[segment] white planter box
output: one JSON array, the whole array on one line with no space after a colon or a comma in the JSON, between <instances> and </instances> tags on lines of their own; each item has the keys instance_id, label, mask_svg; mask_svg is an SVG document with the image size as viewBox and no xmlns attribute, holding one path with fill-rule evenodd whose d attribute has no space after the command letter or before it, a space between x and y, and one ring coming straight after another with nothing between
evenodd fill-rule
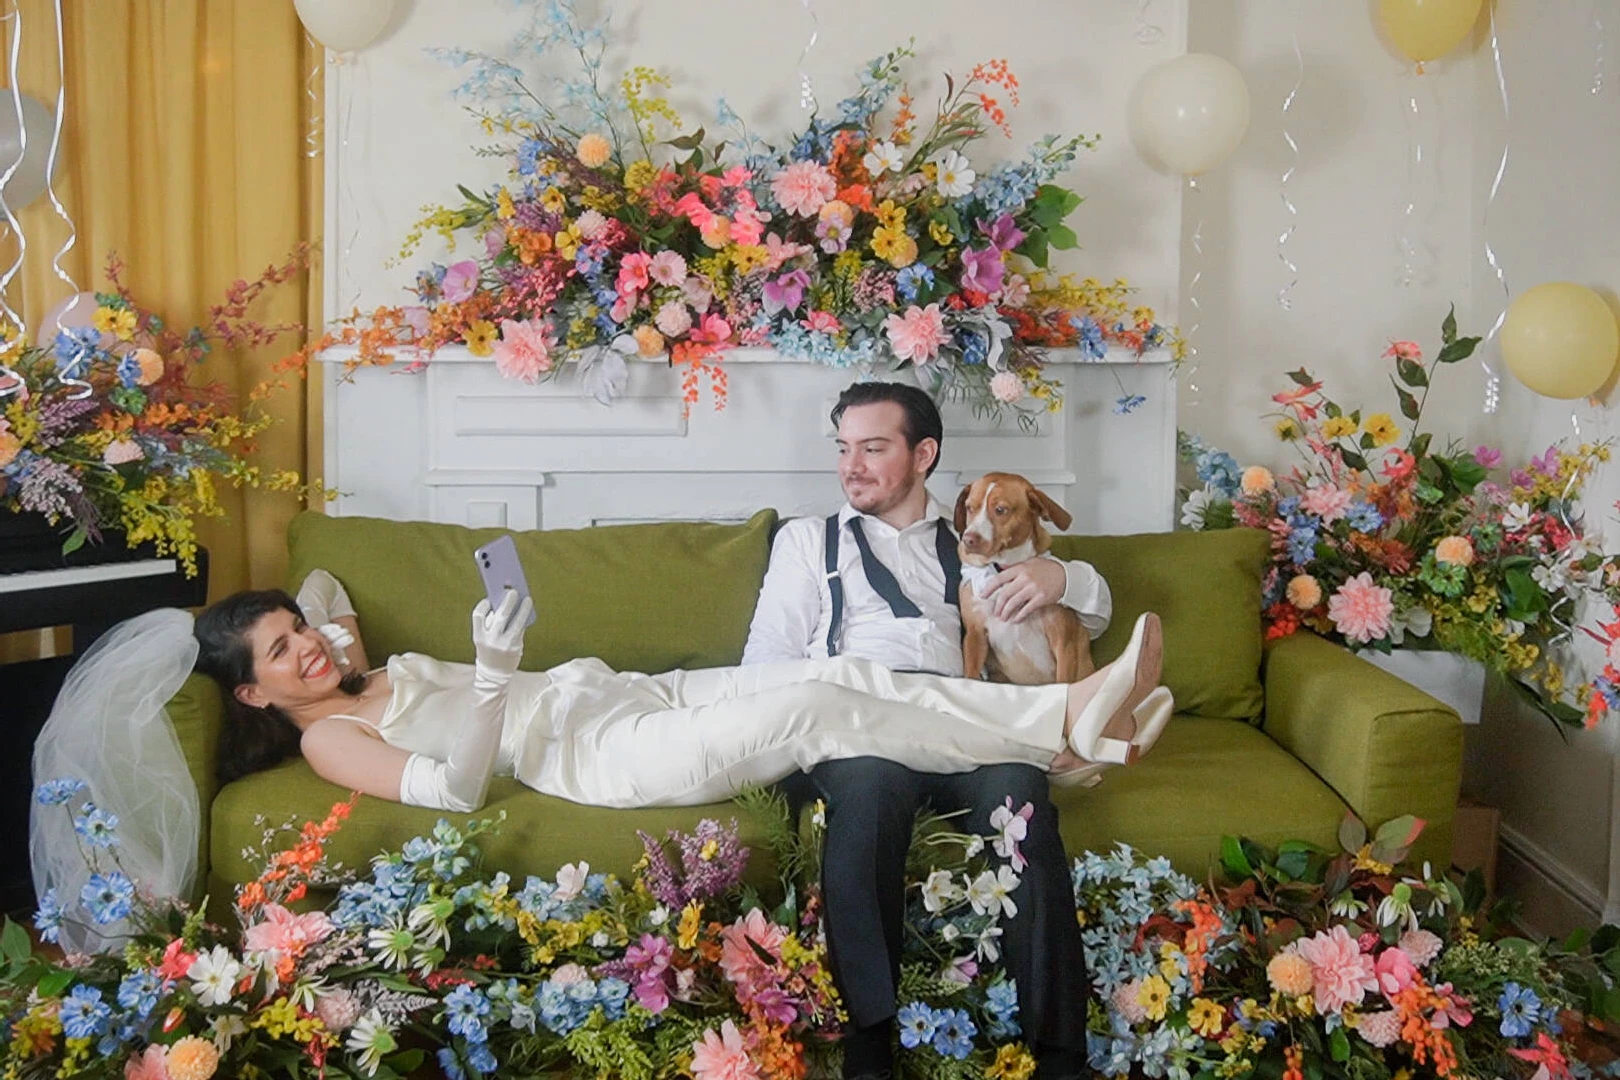
<instances>
[{"instance_id":1,"label":"white planter box","mask_svg":"<svg viewBox=\"0 0 1620 1080\"><path fill-rule=\"evenodd\" d=\"M1391 673L1433 696L1456 710L1465 724L1479 724L1484 691L1485 669L1476 661L1444 651L1397 649L1389 654L1366 650L1357 654L1366 661Z\"/></svg>"}]
</instances>

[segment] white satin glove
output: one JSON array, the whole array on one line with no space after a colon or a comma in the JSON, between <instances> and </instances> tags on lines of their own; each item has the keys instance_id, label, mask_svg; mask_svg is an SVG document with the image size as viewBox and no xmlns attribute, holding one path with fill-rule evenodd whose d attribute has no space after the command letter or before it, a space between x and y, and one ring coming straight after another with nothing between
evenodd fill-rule
<instances>
[{"instance_id":1,"label":"white satin glove","mask_svg":"<svg viewBox=\"0 0 1620 1080\"><path fill-rule=\"evenodd\" d=\"M339 667L346 668L351 665L346 650L355 643L355 636L342 625L335 623L326 623L318 626L317 630L326 640L331 647L334 656Z\"/></svg>"},{"instance_id":2,"label":"white satin glove","mask_svg":"<svg viewBox=\"0 0 1620 1080\"><path fill-rule=\"evenodd\" d=\"M356 617L356 612L348 595L341 583L327 571L317 568L308 573L299 589L296 600L307 624L319 628L326 634L325 626L342 617Z\"/></svg>"},{"instance_id":3,"label":"white satin glove","mask_svg":"<svg viewBox=\"0 0 1620 1080\"><path fill-rule=\"evenodd\" d=\"M401 780L401 801L407 804L469 814L483 806L500 749L508 686L522 659L523 639L532 605L530 600L509 591L499 608L492 611L486 599L479 602L472 615L472 636L475 647L474 704L454 742L448 760L442 762L418 753L408 757Z\"/></svg>"},{"instance_id":4,"label":"white satin glove","mask_svg":"<svg viewBox=\"0 0 1620 1080\"><path fill-rule=\"evenodd\" d=\"M520 600L517 592L508 590L499 607L492 610L487 599L479 601L472 612L472 640L475 647L475 666L478 679L506 682L518 670L522 657L524 637L533 608L532 601L526 597Z\"/></svg>"}]
</instances>

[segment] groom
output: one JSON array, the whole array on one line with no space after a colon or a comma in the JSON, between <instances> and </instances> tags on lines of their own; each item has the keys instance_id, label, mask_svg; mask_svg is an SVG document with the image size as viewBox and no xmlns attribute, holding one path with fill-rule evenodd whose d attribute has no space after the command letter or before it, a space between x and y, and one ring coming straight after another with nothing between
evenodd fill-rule
<instances>
[{"instance_id":1,"label":"groom","mask_svg":"<svg viewBox=\"0 0 1620 1080\"><path fill-rule=\"evenodd\" d=\"M1016 982L1023 1039L1035 1050L1040 1080L1087 1076L1085 1030L1090 989L1057 814L1042 770L1023 764L990 765L964 774L921 774L880 758L860 758L822 763L809 773L827 806L823 885L830 965L851 1020L844 1044L846 1080L891 1075L904 909L905 860L915 814L924 804L939 812L969 811L969 827L989 833L990 814L1010 796L1014 807L1035 806L1022 851L1029 863L1012 898L1018 909L999 942L1009 976ZM837 429L840 482L848 501L832 519L804 518L788 521L776 536L742 663L851 655L899 669L962 675L961 624L955 596L960 570L949 509L930 496L924 484L938 462L944 430L932 398L914 385L868 382L847 387L830 415ZM1001 616L1017 620L1053 601L1073 608L1093 638L1106 628L1111 612L1110 590L1091 565L1038 557L999 573L987 591Z\"/></svg>"}]
</instances>

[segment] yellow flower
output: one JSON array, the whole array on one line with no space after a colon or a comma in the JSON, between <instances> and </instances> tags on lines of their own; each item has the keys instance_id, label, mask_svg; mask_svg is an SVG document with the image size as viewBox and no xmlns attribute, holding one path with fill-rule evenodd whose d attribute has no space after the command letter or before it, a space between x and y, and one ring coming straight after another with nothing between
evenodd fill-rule
<instances>
[{"instance_id":1,"label":"yellow flower","mask_svg":"<svg viewBox=\"0 0 1620 1080\"><path fill-rule=\"evenodd\" d=\"M1396 441L1400 436L1401 432L1388 414L1378 413L1367 416L1363 423L1363 431L1372 437L1375 446L1381 447L1386 446Z\"/></svg>"},{"instance_id":2,"label":"yellow flower","mask_svg":"<svg viewBox=\"0 0 1620 1080\"><path fill-rule=\"evenodd\" d=\"M677 930L677 945L682 949L690 950L696 945L697 937L701 927L702 903L690 900L683 910Z\"/></svg>"},{"instance_id":3,"label":"yellow flower","mask_svg":"<svg viewBox=\"0 0 1620 1080\"><path fill-rule=\"evenodd\" d=\"M1164 942L1161 948L1160 970L1166 980L1173 982L1182 975L1183 971L1181 964L1181 950L1169 942Z\"/></svg>"},{"instance_id":4,"label":"yellow flower","mask_svg":"<svg viewBox=\"0 0 1620 1080\"><path fill-rule=\"evenodd\" d=\"M874 232L870 247L874 253L897 269L914 263L918 256L918 247L916 241L901 227L879 226Z\"/></svg>"},{"instance_id":5,"label":"yellow flower","mask_svg":"<svg viewBox=\"0 0 1620 1080\"><path fill-rule=\"evenodd\" d=\"M604 165L610 160L612 153L612 145L605 136L595 133L588 133L579 140L576 150L579 161L588 168L596 169Z\"/></svg>"},{"instance_id":6,"label":"yellow flower","mask_svg":"<svg viewBox=\"0 0 1620 1080\"><path fill-rule=\"evenodd\" d=\"M577 224L570 224L565 228L558 231L554 237L554 249L558 255L565 259L572 260L575 256L578 248L584 239L579 232Z\"/></svg>"},{"instance_id":7,"label":"yellow flower","mask_svg":"<svg viewBox=\"0 0 1620 1080\"><path fill-rule=\"evenodd\" d=\"M731 246L726 253L739 275L746 275L766 265L769 259L769 250L761 245L737 244Z\"/></svg>"},{"instance_id":8,"label":"yellow flower","mask_svg":"<svg viewBox=\"0 0 1620 1080\"><path fill-rule=\"evenodd\" d=\"M1034 1072L1036 1064L1028 1050L1019 1043L1001 1045L993 1063L985 1069L985 1076L990 1080L1027 1080Z\"/></svg>"},{"instance_id":9,"label":"yellow flower","mask_svg":"<svg viewBox=\"0 0 1620 1080\"><path fill-rule=\"evenodd\" d=\"M0 469L9 464L15 459L21 448L21 440L8 430L0 430Z\"/></svg>"},{"instance_id":10,"label":"yellow flower","mask_svg":"<svg viewBox=\"0 0 1620 1080\"><path fill-rule=\"evenodd\" d=\"M1170 994L1170 985L1160 975L1154 974L1145 979L1138 990L1137 1001L1143 1007L1148 1018L1154 1021L1162 1021L1167 1013Z\"/></svg>"},{"instance_id":11,"label":"yellow flower","mask_svg":"<svg viewBox=\"0 0 1620 1080\"><path fill-rule=\"evenodd\" d=\"M92 326L101 333L111 333L121 340L130 340L137 325L137 316L133 310L108 307L103 306L96 309L92 316Z\"/></svg>"},{"instance_id":12,"label":"yellow flower","mask_svg":"<svg viewBox=\"0 0 1620 1080\"><path fill-rule=\"evenodd\" d=\"M624 180L625 186L629 191L639 193L650 187L657 177L657 168L648 160L642 159L634 162L625 169Z\"/></svg>"},{"instance_id":13,"label":"yellow flower","mask_svg":"<svg viewBox=\"0 0 1620 1080\"><path fill-rule=\"evenodd\" d=\"M892 199L885 199L876 207L874 212L880 226L893 229L902 226L906 217L906 208L897 205Z\"/></svg>"},{"instance_id":14,"label":"yellow flower","mask_svg":"<svg viewBox=\"0 0 1620 1080\"><path fill-rule=\"evenodd\" d=\"M1348 417L1342 416L1328 418L1321 426L1321 433L1326 438L1337 438L1352 435L1357 431L1357 423Z\"/></svg>"},{"instance_id":15,"label":"yellow flower","mask_svg":"<svg viewBox=\"0 0 1620 1080\"><path fill-rule=\"evenodd\" d=\"M553 213L560 213L566 205L565 197L561 189L557 187L550 187L545 190L540 197L540 201L543 208Z\"/></svg>"},{"instance_id":16,"label":"yellow flower","mask_svg":"<svg viewBox=\"0 0 1620 1080\"><path fill-rule=\"evenodd\" d=\"M929 235L936 244L942 247L950 246L954 241L954 237L947 225L937 218L929 222Z\"/></svg>"},{"instance_id":17,"label":"yellow flower","mask_svg":"<svg viewBox=\"0 0 1620 1080\"><path fill-rule=\"evenodd\" d=\"M508 221L515 217L515 206L508 190L503 186L498 190L497 203L497 218L503 221Z\"/></svg>"},{"instance_id":18,"label":"yellow flower","mask_svg":"<svg viewBox=\"0 0 1620 1080\"><path fill-rule=\"evenodd\" d=\"M1360 850L1356 853L1353 864L1355 869L1365 870L1375 874L1388 875L1393 873L1393 865L1371 858L1371 844L1364 844Z\"/></svg>"},{"instance_id":19,"label":"yellow flower","mask_svg":"<svg viewBox=\"0 0 1620 1080\"><path fill-rule=\"evenodd\" d=\"M1270 491L1275 487L1274 477L1270 470L1262 466L1255 465L1245 469L1241 477L1241 487L1244 494L1254 496Z\"/></svg>"},{"instance_id":20,"label":"yellow flower","mask_svg":"<svg viewBox=\"0 0 1620 1080\"><path fill-rule=\"evenodd\" d=\"M1317 580L1311 574L1298 574L1288 582L1286 593L1288 601L1295 607L1301 610L1309 610L1318 606L1322 599L1322 590Z\"/></svg>"},{"instance_id":21,"label":"yellow flower","mask_svg":"<svg viewBox=\"0 0 1620 1080\"><path fill-rule=\"evenodd\" d=\"M464 334L464 339L470 352L477 357L491 356L498 332L494 324L486 320L474 320Z\"/></svg>"},{"instance_id":22,"label":"yellow flower","mask_svg":"<svg viewBox=\"0 0 1620 1080\"><path fill-rule=\"evenodd\" d=\"M1475 555L1470 539L1459 535L1452 535L1442 538L1437 544L1435 550L1436 561L1443 565L1451 565L1466 567L1473 563Z\"/></svg>"},{"instance_id":23,"label":"yellow flower","mask_svg":"<svg viewBox=\"0 0 1620 1080\"><path fill-rule=\"evenodd\" d=\"M699 852L699 857L701 861L712 861L714 857L718 854L719 846L717 840L711 838L702 846Z\"/></svg>"},{"instance_id":24,"label":"yellow flower","mask_svg":"<svg viewBox=\"0 0 1620 1080\"><path fill-rule=\"evenodd\" d=\"M1216 1038L1224 1025L1224 1011L1220 1005L1202 997L1194 999L1188 1014L1189 1024L1194 1031L1206 1038Z\"/></svg>"},{"instance_id":25,"label":"yellow flower","mask_svg":"<svg viewBox=\"0 0 1620 1080\"><path fill-rule=\"evenodd\" d=\"M1283 418L1277 421L1274 426L1274 431L1278 438L1285 441L1292 441L1300 436L1300 429L1293 419Z\"/></svg>"}]
</instances>

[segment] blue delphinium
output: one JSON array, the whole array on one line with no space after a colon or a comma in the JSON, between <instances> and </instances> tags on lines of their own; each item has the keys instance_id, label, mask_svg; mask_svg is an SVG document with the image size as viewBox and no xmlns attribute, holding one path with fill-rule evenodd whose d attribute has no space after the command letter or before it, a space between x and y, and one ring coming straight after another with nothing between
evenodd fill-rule
<instances>
[{"instance_id":1,"label":"blue delphinium","mask_svg":"<svg viewBox=\"0 0 1620 1080\"><path fill-rule=\"evenodd\" d=\"M935 1014L924 1002L910 1002L898 1011L897 1020L900 1031L900 1040L903 1046L909 1049L931 1043L937 1031L938 1021Z\"/></svg>"},{"instance_id":2,"label":"blue delphinium","mask_svg":"<svg viewBox=\"0 0 1620 1080\"><path fill-rule=\"evenodd\" d=\"M486 996L469 985L459 985L444 1000L448 1030L470 1043L481 1043L487 1040L488 1036L484 1021L491 1011L491 1003Z\"/></svg>"},{"instance_id":3,"label":"blue delphinium","mask_svg":"<svg viewBox=\"0 0 1620 1080\"><path fill-rule=\"evenodd\" d=\"M1207 486L1227 498L1233 497L1240 488L1242 470L1233 455L1221 450L1207 449L1200 452L1195 459L1197 477Z\"/></svg>"},{"instance_id":4,"label":"blue delphinium","mask_svg":"<svg viewBox=\"0 0 1620 1080\"><path fill-rule=\"evenodd\" d=\"M1287 542L1289 557L1296 565L1303 565L1308 563L1314 558L1318 532L1314 526L1305 525L1291 529Z\"/></svg>"},{"instance_id":5,"label":"blue delphinium","mask_svg":"<svg viewBox=\"0 0 1620 1080\"><path fill-rule=\"evenodd\" d=\"M102 991L96 988L80 985L74 987L61 1003L59 1015L64 1034L70 1038L94 1038L107 1032L113 1011L102 999Z\"/></svg>"},{"instance_id":6,"label":"blue delphinium","mask_svg":"<svg viewBox=\"0 0 1620 1080\"><path fill-rule=\"evenodd\" d=\"M89 878L81 890L80 899L98 925L107 925L130 915L135 890L132 883L122 872L114 871L107 874L96 873Z\"/></svg>"},{"instance_id":7,"label":"blue delphinium","mask_svg":"<svg viewBox=\"0 0 1620 1080\"><path fill-rule=\"evenodd\" d=\"M129 973L121 982L116 995L119 1005L139 1017L144 1018L155 1008L163 985L162 981L154 971L143 969Z\"/></svg>"},{"instance_id":8,"label":"blue delphinium","mask_svg":"<svg viewBox=\"0 0 1620 1080\"><path fill-rule=\"evenodd\" d=\"M76 778L64 777L43 782L36 788L35 799L41 805L59 805L67 802L76 794L86 788L84 782Z\"/></svg>"},{"instance_id":9,"label":"blue delphinium","mask_svg":"<svg viewBox=\"0 0 1620 1080\"><path fill-rule=\"evenodd\" d=\"M98 808L90 803L86 803L79 814L75 816L73 824L76 833L87 841L92 847L109 848L117 844L116 828L119 820L116 815Z\"/></svg>"},{"instance_id":10,"label":"blue delphinium","mask_svg":"<svg viewBox=\"0 0 1620 1080\"><path fill-rule=\"evenodd\" d=\"M1145 403L1146 397L1140 394L1121 396L1116 401L1112 412L1118 415L1128 415Z\"/></svg>"},{"instance_id":11,"label":"blue delphinium","mask_svg":"<svg viewBox=\"0 0 1620 1080\"><path fill-rule=\"evenodd\" d=\"M1346 514L1346 520L1353 529L1365 533L1373 533L1382 528L1384 521L1382 513L1373 505L1364 501L1356 501L1350 506Z\"/></svg>"},{"instance_id":12,"label":"blue delphinium","mask_svg":"<svg viewBox=\"0 0 1620 1080\"><path fill-rule=\"evenodd\" d=\"M961 1009L940 1010L937 1018L938 1022L932 1044L933 1048L942 1056L960 1060L964 1059L973 1051L973 1038L979 1031L966 1011Z\"/></svg>"},{"instance_id":13,"label":"blue delphinium","mask_svg":"<svg viewBox=\"0 0 1620 1080\"><path fill-rule=\"evenodd\" d=\"M932 286L935 282L935 276L932 268L920 262L915 262L901 269L895 279L895 287L899 296L908 303L914 302L920 289Z\"/></svg>"},{"instance_id":14,"label":"blue delphinium","mask_svg":"<svg viewBox=\"0 0 1620 1080\"><path fill-rule=\"evenodd\" d=\"M992 1020L987 1033L996 1040L1018 1036L1021 1032L1018 1016L1018 998L1015 980L997 981L989 987L986 994L985 1008Z\"/></svg>"},{"instance_id":15,"label":"blue delphinium","mask_svg":"<svg viewBox=\"0 0 1620 1080\"><path fill-rule=\"evenodd\" d=\"M1542 1003L1534 991L1510 980L1505 984L1497 1003L1498 1009L1501 1014L1500 1033L1507 1038L1522 1038L1529 1035L1540 1018Z\"/></svg>"},{"instance_id":16,"label":"blue delphinium","mask_svg":"<svg viewBox=\"0 0 1620 1080\"><path fill-rule=\"evenodd\" d=\"M39 907L34 916L34 924L44 942L56 943L59 939L63 921L64 911L53 887L46 889L41 898Z\"/></svg>"}]
</instances>

